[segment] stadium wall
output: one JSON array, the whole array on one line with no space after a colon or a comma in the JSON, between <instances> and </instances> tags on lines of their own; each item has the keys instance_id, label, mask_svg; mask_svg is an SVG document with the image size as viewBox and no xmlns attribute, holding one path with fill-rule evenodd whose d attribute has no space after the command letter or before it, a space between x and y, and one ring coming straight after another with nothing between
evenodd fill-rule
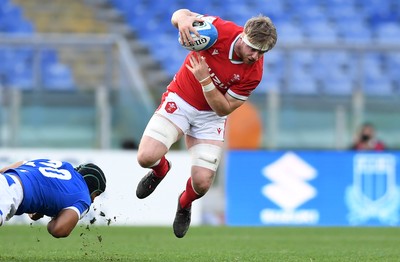
<instances>
[{"instance_id":1,"label":"stadium wall","mask_svg":"<svg viewBox=\"0 0 400 262\"><path fill-rule=\"evenodd\" d=\"M107 187L106 192L96 199L89 213L81 220L81 224L96 220L95 224L102 225L139 226L154 225L159 226L172 225L175 215L178 195L182 192L185 187L190 169L190 156L184 152L174 151L168 153L168 158L174 164L172 173L166 177L164 181L160 184L155 193L146 199L140 200L136 197L135 193L137 184L147 171L139 166L136 161L136 151L106 150L60 150L38 149L0 149L0 166L4 166L22 160L26 160L38 158L47 158L67 161L75 165L87 162L92 162L98 164L102 169L106 175L107 181ZM192 208L192 225L197 225L201 223L201 217L202 201L200 198ZM12 223L32 223L27 215L13 217L9 222ZM45 218L34 223L45 223L49 220Z\"/></svg>"}]
</instances>

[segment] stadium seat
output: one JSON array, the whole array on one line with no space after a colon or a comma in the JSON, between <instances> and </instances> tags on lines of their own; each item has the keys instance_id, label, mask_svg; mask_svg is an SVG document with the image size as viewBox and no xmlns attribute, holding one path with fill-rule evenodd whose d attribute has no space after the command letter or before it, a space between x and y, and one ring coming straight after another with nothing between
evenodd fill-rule
<instances>
[{"instance_id":1,"label":"stadium seat","mask_svg":"<svg viewBox=\"0 0 400 262\"><path fill-rule=\"evenodd\" d=\"M276 51L271 51L271 52L265 55L264 58L264 74L263 78L268 78L268 81L277 82L281 82L285 75L284 76L285 72L284 56L282 52ZM270 80L273 79L277 79L277 81Z\"/></svg>"},{"instance_id":2,"label":"stadium seat","mask_svg":"<svg viewBox=\"0 0 400 262\"><path fill-rule=\"evenodd\" d=\"M32 65L29 65L25 63L16 63L14 64L13 64L11 69L6 76L5 82L6 86L7 86L18 89L25 90L29 90L35 87L35 77L32 69Z\"/></svg>"},{"instance_id":3,"label":"stadium seat","mask_svg":"<svg viewBox=\"0 0 400 262\"><path fill-rule=\"evenodd\" d=\"M67 66L63 64L59 63L54 63L56 64L48 65L43 71L43 83L44 87L48 89L61 90L73 90L75 87L73 76L70 68Z\"/></svg>"},{"instance_id":4,"label":"stadium seat","mask_svg":"<svg viewBox=\"0 0 400 262\"><path fill-rule=\"evenodd\" d=\"M305 51L297 51L291 52L290 51L289 56L284 57L290 60L284 65L288 65L287 71L288 70L290 70L290 74L302 74L303 72L310 71L307 73L311 73L311 69L315 59L315 53L311 51L307 50Z\"/></svg>"},{"instance_id":5,"label":"stadium seat","mask_svg":"<svg viewBox=\"0 0 400 262\"><path fill-rule=\"evenodd\" d=\"M391 81L385 76L380 75L372 76L367 75L364 80L363 85L363 91L364 91L366 95L390 96L394 95L395 94L394 87Z\"/></svg>"},{"instance_id":6,"label":"stadium seat","mask_svg":"<svg viewBox=\"0 0 400 262\"><path fill-rule=\"evenodd\" d=\"M36 52L34 48L28 46L26 47L5 47L0 49L0 68L1 84L14 88L25 89L33 89L37 83L38 78L34 73L34 63L33 63ZM34 26L31 22L26 20L20 7L7 0L0 0L0 32L14 34L32 34L35 30ZM43 75L43 81L55 87L60 87L69 83L72 76L66 77L67 75L64 71L64 80L57 84L55 81L55 76L61 74L60 69L51 69L48 73L46 69L50 68L49 64L58 64L56 51L45 50L41 55L41 68L45 73ZM49 75L50 79L46 79Z\"/></svg>"},{"instance_id":7,"label":"stadium seat","mask_svg":"<svg viewBox=\"0 0 400 262\"><path fill-rule=\"evenodd\" d=\"M319 80L322 80L332 75L339 75L343 74L348 71L349 64L350 58L348 52L338 51L330 51L328 52L319 52L316 54L312 64L312 68L311 69L315 78Z\"/></svg>"},{"instance_id":8,"label":"stadium seat","mask_svg":"<svg viewBox=\"0 0 400 262\"><path fill-rule=\"evenodd\" d=\"M318 84L315 78L308 72L304 70L300 69L299 70L295 70L289 79L285 79L286 83L286 88L284 89L288 94L307 95L318 95L319 93L319 89Z\"/></svg>"},{"instance_id":9,"label":"stadium seat","mask_svg":"<svg viewBox=\"0 0 400 262\"><path fill-rule=\"evenodd\" d=\"M381 24L381 25L377 27L376 33L377 35L377 39L376 39L378 43L388 44L392 43L399 44L400 42L400 25L397 23L387 23L385 24Z\"/></svg>"},{"instance_id":10,"label":"stadium seat","mask_svg":"<svg viewBox=\"0 0 400 262\"><path fill-rule=\"evenodd\" d=\"M277 31L279 32L279 41L281 41L284 43L300 43L304 42L305 38L305 36L302 30L302 28L300 28L294 24L285 22L281 23L276 24Z\"/></svg>"},{"instance_id":11,"label":"stadium seat","mask_svg":"<svg viewBox=\"0 0 400 262\"><path fill-rule=\"evenodd\" d=\"M264 74L263 78L261 82L254 91L254 93L261 94L265 94L272 90L276 92L280 93L281 90L283 85L283 81L282 78L276 77L276 76L272 74L264 73Z\"/></svg>"},{"instance_id":12,"label":"stadium seat","mask_svg":"<svg viewBox=\"0 0 400 262\"><path fill-rule=\"evenodd\" d=\"M385 57L384 67L390 80L393 82L396 87L399 92L400 90L400 76L399 72L400 64L400 53L387 53Z\"/></svg>"},{"instance_id":13,"label":"stadium seat","mask_svg":"<svg viewBox=\"0 0 400 262\"><path fill-rule=\"evenodd\" d=\"M351 24L344 24L337 26L342 28L338 30L341 38L345 43L359 43L366 44L371 43L372 39L373 41L373 36L371 31L367 26L360 24L356 22L357 23Z\"/></svg>"},{"instance_id":14,"label":"stadium seat","mask_svg":"<svg viewBox=\"0 0 400 262\"><path fill-rule=\"evenodd\" d=\"M218 1L213 0L200 4L195 1L185 3L187 8L202 13L215 13L224 18L242 24L250 17L256 15L254 11L270 16L273 20L278 31L278 43L338 43L368 44L374 41L381 43L400 43L400 27L398 22L394 23L393 18L400 19L397 1L365 0L323 0L318 1L310 0L269 0L263 1L247 0L243 1L229 0L224 6ZM352 90L354 81L361 74L358 70L361 65L366 69L365 73L375 76L383 71L379 58L370 58L364 57L363 63L358 63L358 56L341 52L317 56L314 51L307 54L299 54L295 52L287 57L281 54L275 56L271 53L265 56L265 65L266 79L275 85L284 80L283 70L289 65L288 70L305 72L306 76L297 75L292 78L309 84L300 85L306 88L305 93L312 93L319 88L319 83L329 92L333 92L346 94ZM172 76L180 66L184 55L179 51L179 46L175 47L177 41L175 37L176 33L169 23L170 16L173 9L179 8L180 2L163 2L153 6L153 1L137 0L134 5L131 1L111 0L119 9L125 9L129 23L138 33L140 38L148 44L154 43L156 38L161 39L169 44L160 45L158 50L151 50L155 59L161 64L168 74ZM397 82L396 74L385 74L387 81ZM288 89L301 93L295 85L288 79ZM337 76L329 82L326 77L330 75ZM178 50L170 50L172 45ZM178 53L178 58L170 58ZM330 88L335 85L340 87Z\"/></svg>"},{"instance_id":15,"label":"stadium seat","mask_svg":"<svg viewBox=\"0 0 400 262\"><path fill-rule=\"evenodd\" d=\"M338 41L338 35L334 27L327 23L322 23L316 24L308 23L306 26L307 38L309 41L317 43L334 43Z\"/></svg>"},{"instance_id":16,"label":"stadium seat","mask_svg":"<svg viewBox=\"0 0 400 262\"><path fill-rule=\"evenodd\" d=\"M336 71L338 72L332 74L328 74L322 79L321 80L323 88L323 93L329 95L349 96L352 95L354 82L352 78L345 74L340 72L341 71Z\"/></svg>"}]
</instances>

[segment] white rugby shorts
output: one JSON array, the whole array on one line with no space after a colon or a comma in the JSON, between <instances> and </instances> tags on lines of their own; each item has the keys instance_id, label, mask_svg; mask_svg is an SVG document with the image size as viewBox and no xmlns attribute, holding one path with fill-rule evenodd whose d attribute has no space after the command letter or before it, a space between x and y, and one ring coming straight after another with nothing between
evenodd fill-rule
<instances>
[{"instance_id":1,"label":"white rugby shorts","mask_svg":"<svg viewBox=\"0 0 400 262\"><path fill-rule=\"evenodd\" d=\"M169 92L160 105L156 112L168 119L176 125L186 134L199 139L206 139L211 140L224 141L225 129L227 116L220 117L213 111L201 111L196 109L176 94L172 92Z\"/></svg>"},{"instance_id":2,"label":"white rugby shorts","mask_svg":"<svg viewBox=\"0 0 400 262\"><path fill-rule=\"evenodd\" d=\"M11 218L16 212L23 199L23 191L22 186L20 182L14 175L6 174L0 174L0 214L1 218L0 221L0 225Z\"/></svg>"}]
</instances>

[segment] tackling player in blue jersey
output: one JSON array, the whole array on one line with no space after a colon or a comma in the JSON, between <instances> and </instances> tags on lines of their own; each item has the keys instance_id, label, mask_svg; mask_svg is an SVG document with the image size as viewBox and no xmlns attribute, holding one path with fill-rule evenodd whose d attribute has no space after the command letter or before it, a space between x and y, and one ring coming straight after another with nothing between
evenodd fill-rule
<instances>
[{"instance_id":1,"label":"tackling player in blue jersey","mask_svg":"<svg viewBox=\"0 0 400 262\"><path fill-rule=\"evenodd\" d=\"M103 172L97 165L90 163L81 165L75 168L68 162L57 161L46 159L39 159L28 161L21 161L4 168L0 169L0 226L5 222L15 215L19 215L27 213L31 219L36 220L41 218L45 215L52 218L47 227L49 233L55 238L67 237L75 227L80 219L88 212L91 204L95 198L105 191L106 185L106 179Z\"/></svg>"}]
</instances>

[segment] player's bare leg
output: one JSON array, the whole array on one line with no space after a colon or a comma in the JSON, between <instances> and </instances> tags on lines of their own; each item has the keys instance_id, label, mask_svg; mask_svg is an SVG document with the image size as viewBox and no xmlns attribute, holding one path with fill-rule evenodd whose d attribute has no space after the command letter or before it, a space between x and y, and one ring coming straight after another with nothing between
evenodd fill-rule
<instances>
[{"instance_id":1,"label":"player's bare leg","mask_svg":"<svg viewBox=\"0 0 400 262\"><path fill-rule=\"evenodd\" d=\"M178 205L175 218L173 225L174 232L177 237L180 238L184 237L189 228L191 220L191 210L192 202L206 194L213 182L218 167L222 152L223 141L197 139L190 136L186 136L186 142L192 157L192 161L191 176L187 182L185 191L178 197Z\"/></svg>"},{"instance_id":2,"label":"player's bare leg","mask_svg":"<svg viewBox=\"0 0 400 262\"><path fill-rule=\"evenodd\" d=\"M151 168L151 170L142 178L137 187L136 193L137 197L141 199L145 198L151 194L167 174L171 168L171 164L164 156L168 150L165 145L158 141L148 136L144 136L139 146L137 158L140 165L145 168Z\"/></svg>"},{"instance_id":3,"label":"player's bare leg","mask_svg":"<svg viewBox=\"0 0 400 262\"><path fill-rule=\"evenodd\" d=\"M184 237L188 230L191 222L191 212L192 202L206 194L206 193L211 186L213 182L215 176L215 172L209 169L201 167L196 166L192 166L192 175L187 182L185 191L179 195L178 200L178 204L175 219L173 225L174 233L176 237L180 238Z\"/></svg>"},{"instance_id":4,"label":"player's bare leg","mask_svg":"<svg viewBox=\"0 0 400 262\"><path fill-rule=\"evenodd\" d=\"M155 114L150 121L146 129L139 146L137 158L139 164L145 168L151 168L151 170L142 178L137 187L136 194L138 198L143 199L150 195L171 169L171 162L166 159L165 156L171 145L177 141L184 134L181 130L171 122L162 116Z\"/></svg>"}]
</instances>

